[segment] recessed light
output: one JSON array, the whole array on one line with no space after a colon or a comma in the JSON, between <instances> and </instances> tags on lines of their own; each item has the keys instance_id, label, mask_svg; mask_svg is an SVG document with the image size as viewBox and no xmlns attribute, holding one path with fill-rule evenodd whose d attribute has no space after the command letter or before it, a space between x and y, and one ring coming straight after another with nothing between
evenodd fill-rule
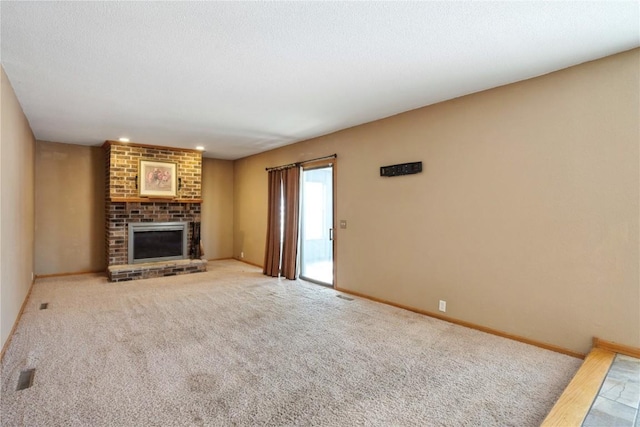
<instances>
[{"instance_id":1,"label":"recessed light","mask_svg":"<svg viewBox=\"0 0 640 427\"><path fill-rule=\"evenodd\" d=\"M130 139L125 137L122 137L118 139L120 140L118 141L123 142L130 142Z\"/></svg>"},{"instance_id":2,"label":"recessed light","mask_svg":"<svg viewBox=\"0 0 640 427\"><path fill-rule=\"evenodd\" d=\"M203 146L196 146L196 150L204 151L205 149L205 147Z\"/></svg>"}]
</instances>

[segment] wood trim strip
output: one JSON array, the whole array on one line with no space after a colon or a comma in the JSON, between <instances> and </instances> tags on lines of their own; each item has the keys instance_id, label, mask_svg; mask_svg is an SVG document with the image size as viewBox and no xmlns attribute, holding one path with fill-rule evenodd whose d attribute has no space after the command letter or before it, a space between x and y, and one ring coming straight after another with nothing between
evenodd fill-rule
<instances>
[{"instance_id":1,"label":"wood trim strip","mask_svg":"<svg viewBox=\"0 0 640 427\"><path fill-rule=\"evenodd\" d=\"M336 287L335 289L342 292L392 306L428 316L462 326L477 330L494 335L520 342L538 347L584 360L585 355L562 347L534 340L502 331L465 321L431 312L405 305L396 303L357 292Z\"/></svg>"},{"instance_id":2,"label":"wood trim strip","mask_svg":"<svg viewBox=\"0 0 640 427\"><path fill-rule=\"evenodd\" d=\"M231 257L224 257L222 258L211 258L206 260L209 261L219 261L228 260L232 260L235 258Z\"/></svg>"},{"instance_id":3,"label":"wood trim strip","mask_svg":"<svg viewBox=\"0 0 640 427\"><path fill-rule=\"evenodd\" d=\"M9 334L5 343L2 348L0 352L0 361L1 363L7 350L10 344L24 311L28 301L30 298L35 281L38 276L34 276L27 294L23 302L17 317Z\"/></svg>"},{"instance_id":4,"label":"wood trim strip","mask_svg":"<svg viewBox=\"0 0 640 427\"><path fill-rule=\"evenodd\" d=\"M234 257L232 258L231 258L249 265L251 265L255 267L258 267L262 269L265 267L262 265L247 261L238 257Z\"/></svg>"},{"instance_id":5,"label":"wood trim strip","mask_svg":"<svg viewBox=\"0 0 640 427\"><path fill-rule=\"evenodd\" d=\"M103 273L106 271L102 270L98 270L100 271L86 271L74 272L56 273L50 274L36 275L36 278L43 278L60 277L77 275L92 274Z\"/></svg>"},{"instance_id":6,"label":"wood trim strip","mask_svg":"<svg viewBox=\"0 0 640 427\"><path fill-rule=\"evenodd\" d=\"M136 147L154 149L163 150L167 150L183 152L197 153L201 154L204 152L199 150L193 149L179 148L175 147L163 146L144 144L128 142L127 143L116 141L111 140L107 140L103 143L102 148L112 145L127 146L132 146Z\"/></svg>"},{"instance_id":7,"label":"wood trim strip","mask_svg":"<svg viewBox=\"0 0 640 427\"><path fill-rule=\"evenodd\" d=\"M143 198L137 197L112 197L108 199L110 202L123 203L131 203L129 202L138 203L151 203L155 202L178 203L203 203L203 199L179 199L148 197Z\"/></svg>"},{"instance_id":8,"label":"wood trim strip","mask_svg":"<svg viewBox=\"0 0 640 427\"><path fill-rule=\"evenodd\" d=\"M605 378L614 359L615 353L599 348L593 348L576 374L542 423L542 427L580 426L588 413L604 379Z\"/></svg>"},{"instance_id":9,"label":"wood trim strip","mask_svg":"<svg viewBox=\"0 0 640 427\"><path fill-rule=\"evenodd\" d=\"M617 353L636 358L640 358L640 348L617 343L600 339L601 338L593 337L593 347L598 348L612 352Z\"/></svg>"}]
</instances>

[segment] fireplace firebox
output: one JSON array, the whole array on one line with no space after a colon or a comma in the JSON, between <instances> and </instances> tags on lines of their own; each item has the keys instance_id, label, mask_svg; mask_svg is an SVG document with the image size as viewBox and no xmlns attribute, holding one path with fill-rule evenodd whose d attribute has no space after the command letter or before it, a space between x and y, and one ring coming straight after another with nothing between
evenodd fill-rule
<instances>
[{"instance_id":1,"label":"fireplace firebox","mask_svg":"<svg viewBox=\"0 0 640 427\"><path fill-rule=\"evenodd\" d=\"M129 264L174 260L185 259L188 257L188 222L155 222L153 223L129 223L128 244L128 258Z\"/></svg>"}]
</instances>

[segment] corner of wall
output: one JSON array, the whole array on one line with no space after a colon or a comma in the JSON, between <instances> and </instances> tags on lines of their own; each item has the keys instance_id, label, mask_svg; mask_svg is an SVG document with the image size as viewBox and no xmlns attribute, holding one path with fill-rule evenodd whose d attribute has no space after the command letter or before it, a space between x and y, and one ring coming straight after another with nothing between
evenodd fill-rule
<instances>
[{"instance_id":1,"label":"corner of wall","mask_svg":"<svg viewBox=\"0 0 640 427\"><path fill-rule=\"evenodd\" d=\"M35 177L35 138L28 121L16 96L8 77L2 67L1 72L1 105L0 166L0 184L2 196L0 223L0 299L0 340L3 347L7 343L33 281L35 241L35 191L34 187Z\"/></svg>"}]
</instances>

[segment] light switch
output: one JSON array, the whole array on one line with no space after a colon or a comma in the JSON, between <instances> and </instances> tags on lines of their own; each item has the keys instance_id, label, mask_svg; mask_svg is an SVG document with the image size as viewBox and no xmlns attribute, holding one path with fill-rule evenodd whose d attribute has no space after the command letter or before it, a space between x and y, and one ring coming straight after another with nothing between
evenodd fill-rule
<instances>
[{"instance_id":1,"label":"light switch","mask_svg":"<svg viewBox=\"0 0 640 427\"><path fill-rule=\"evenodd\" d=\"M346 229L347 227L347 221L345 220L340 220L340 228L342 229Z\"/></svg>"}]
</instances>

